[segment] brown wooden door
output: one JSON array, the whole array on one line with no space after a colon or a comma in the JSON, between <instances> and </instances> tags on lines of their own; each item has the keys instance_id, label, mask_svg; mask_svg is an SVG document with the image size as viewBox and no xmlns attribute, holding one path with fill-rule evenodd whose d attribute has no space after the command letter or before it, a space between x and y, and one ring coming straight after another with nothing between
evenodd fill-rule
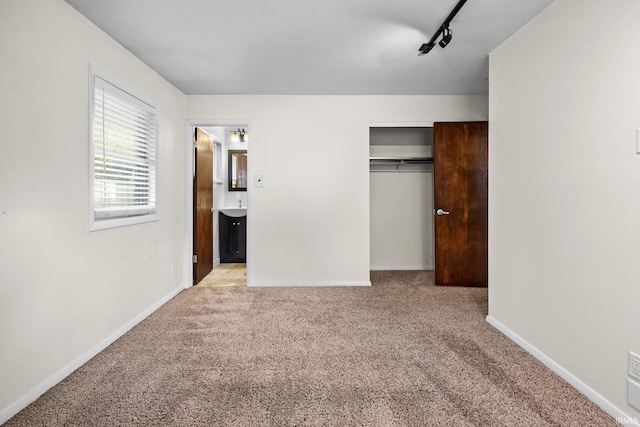
<instances>
[{"instance_id":1,"label":"brown wooden door","mask_svg":"<svg viewBox=\"0 0 640 427\"><path fill-rule=\"evenodd\" d=\"M213 269L213 142L211 137L196 127L194 135L195 167L193 189L194 193L193 200L194 204L193 213L193 234L194 252L195 258L193 275L195 284L201 281Z\"/></svg>"},{"instance_id":2,"label":"brown wooden door","mask_svg":"<svg viewBox=\"0 0 640 427\"><path fill-rule=\"evenodd\" d=\"M467 123L434 123L434 194L435 281L437 285L486 287L488 280L488 122L471 122Z\"/></svg>"}]
</instances>

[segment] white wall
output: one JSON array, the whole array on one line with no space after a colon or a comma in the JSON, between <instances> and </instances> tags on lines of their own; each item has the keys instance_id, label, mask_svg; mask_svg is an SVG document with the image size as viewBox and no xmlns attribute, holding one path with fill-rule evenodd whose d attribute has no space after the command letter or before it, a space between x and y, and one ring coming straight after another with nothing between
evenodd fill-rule
<instances>
[{"instance_id":1,"label":"white wall","mask_svg":"<svg viewBox=\"0 0 640 427\"><path fill-rule=\"evenodd\" d=\"M62 0L2 0L0 6L0 204L0 423L105 345L142 313L183 287L183 264L186 250L184 235L184 95L82 17ZM88 99L88 71L90 62L153 103L159 108L159 191L158 198L160 221L88 233Z\"/></svg>"},{"instance_id":2,"label":"white wall","mask_svg":"<svg viewBox=\"0 0 640 427\"><path fill-rule=\"evenodd\" d=\"M422 172L388 172L374 171L370 172L370 260L371 270L429 270L434 268L433 247L433 165L421 165Z\"/></svg>"},{"instance_id":3,"label":"white wall","mask_svg":"<svg viewBox=\"0 0 640 427\"><path fill-rule=\"evenodd\" d=\"M265 186L261 189L249 188L249 279L251 285L352 284L369 284L369 127L376 122L421 123L437 121L487 120L487 96L187 96L187 117L226 120L242 119L250 123L249 162L251 185L254 174L263 174Z\"/></svg>"},{"instance_id":4,"label":"white wall","mask_svg":"<svg viewBox=\"0 0 640 427\"><path fill-rule=\"evenodd\" d=\"M640 57L637 50L640 45L640 3L636 0L558 0L490 55L489 245L489 320L521 339L566 374L570 374L612 413L617 409L638 418L640 412L626 404L628 350L640 351L640 263L637 256L640 245L640 157L636 152L636 129L640 127Z\"/></svg>"}]
</instances>

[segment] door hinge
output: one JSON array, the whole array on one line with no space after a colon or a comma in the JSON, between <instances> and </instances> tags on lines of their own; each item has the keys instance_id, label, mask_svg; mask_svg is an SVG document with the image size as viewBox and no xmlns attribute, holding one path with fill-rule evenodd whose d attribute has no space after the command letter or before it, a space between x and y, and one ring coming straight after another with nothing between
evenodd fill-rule
<instances>
[{"instance_id":1,"label":"door hinge","mask_svg":"<svg viewBox=\"0 0 640 427\"><path fill-rule=\"evenodd\" d=\"M196 255L192 255L192 261L193 263L197 263L198 262L197 258L199 257Z\"/></svg>"}]
</instances>

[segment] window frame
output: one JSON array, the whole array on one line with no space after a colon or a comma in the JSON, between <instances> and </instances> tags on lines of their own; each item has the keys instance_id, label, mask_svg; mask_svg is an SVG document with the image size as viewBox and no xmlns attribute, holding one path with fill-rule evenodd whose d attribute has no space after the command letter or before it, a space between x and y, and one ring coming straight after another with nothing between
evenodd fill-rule
<instances>
[{"instance_id":1,"label":"window frame","mask_svg":"<svg viewBox=\"0 0 640 427\"><path fill-rule=\"evenodd\" d=\"M159 117L158 110L150 103L127 89L121 84L93 66L89 66L89 159L89 231L94 231L150 222L159 221L158 206L158 177ZM95 126L94 121L96 114L95 107L96 91L103 87L112 94L134 105L141 110L152 115L154 119L153 139L155 158L151 163L153 183L149 186L152 194L150 204L141 207L137 206L97 210L96 205L95 186L96 182L95 175L95 157L96 153L95 138Z\"/></svg>"}]
</instances>

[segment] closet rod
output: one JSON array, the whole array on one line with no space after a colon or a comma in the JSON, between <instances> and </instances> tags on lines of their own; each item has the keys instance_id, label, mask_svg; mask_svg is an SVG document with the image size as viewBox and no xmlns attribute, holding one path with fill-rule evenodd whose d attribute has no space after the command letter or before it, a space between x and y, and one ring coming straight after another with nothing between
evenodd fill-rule
<instances>
[{"instance_id":1,"label":"closet rod","mask_svg":"<svg viewBox=\"0 0 640 427\"><path fill-rule=\"evenodd\" d=\"M433 163L435 158L431 157L369 157L370 164L416 164Z\"/></svg>"}]
</instances>

